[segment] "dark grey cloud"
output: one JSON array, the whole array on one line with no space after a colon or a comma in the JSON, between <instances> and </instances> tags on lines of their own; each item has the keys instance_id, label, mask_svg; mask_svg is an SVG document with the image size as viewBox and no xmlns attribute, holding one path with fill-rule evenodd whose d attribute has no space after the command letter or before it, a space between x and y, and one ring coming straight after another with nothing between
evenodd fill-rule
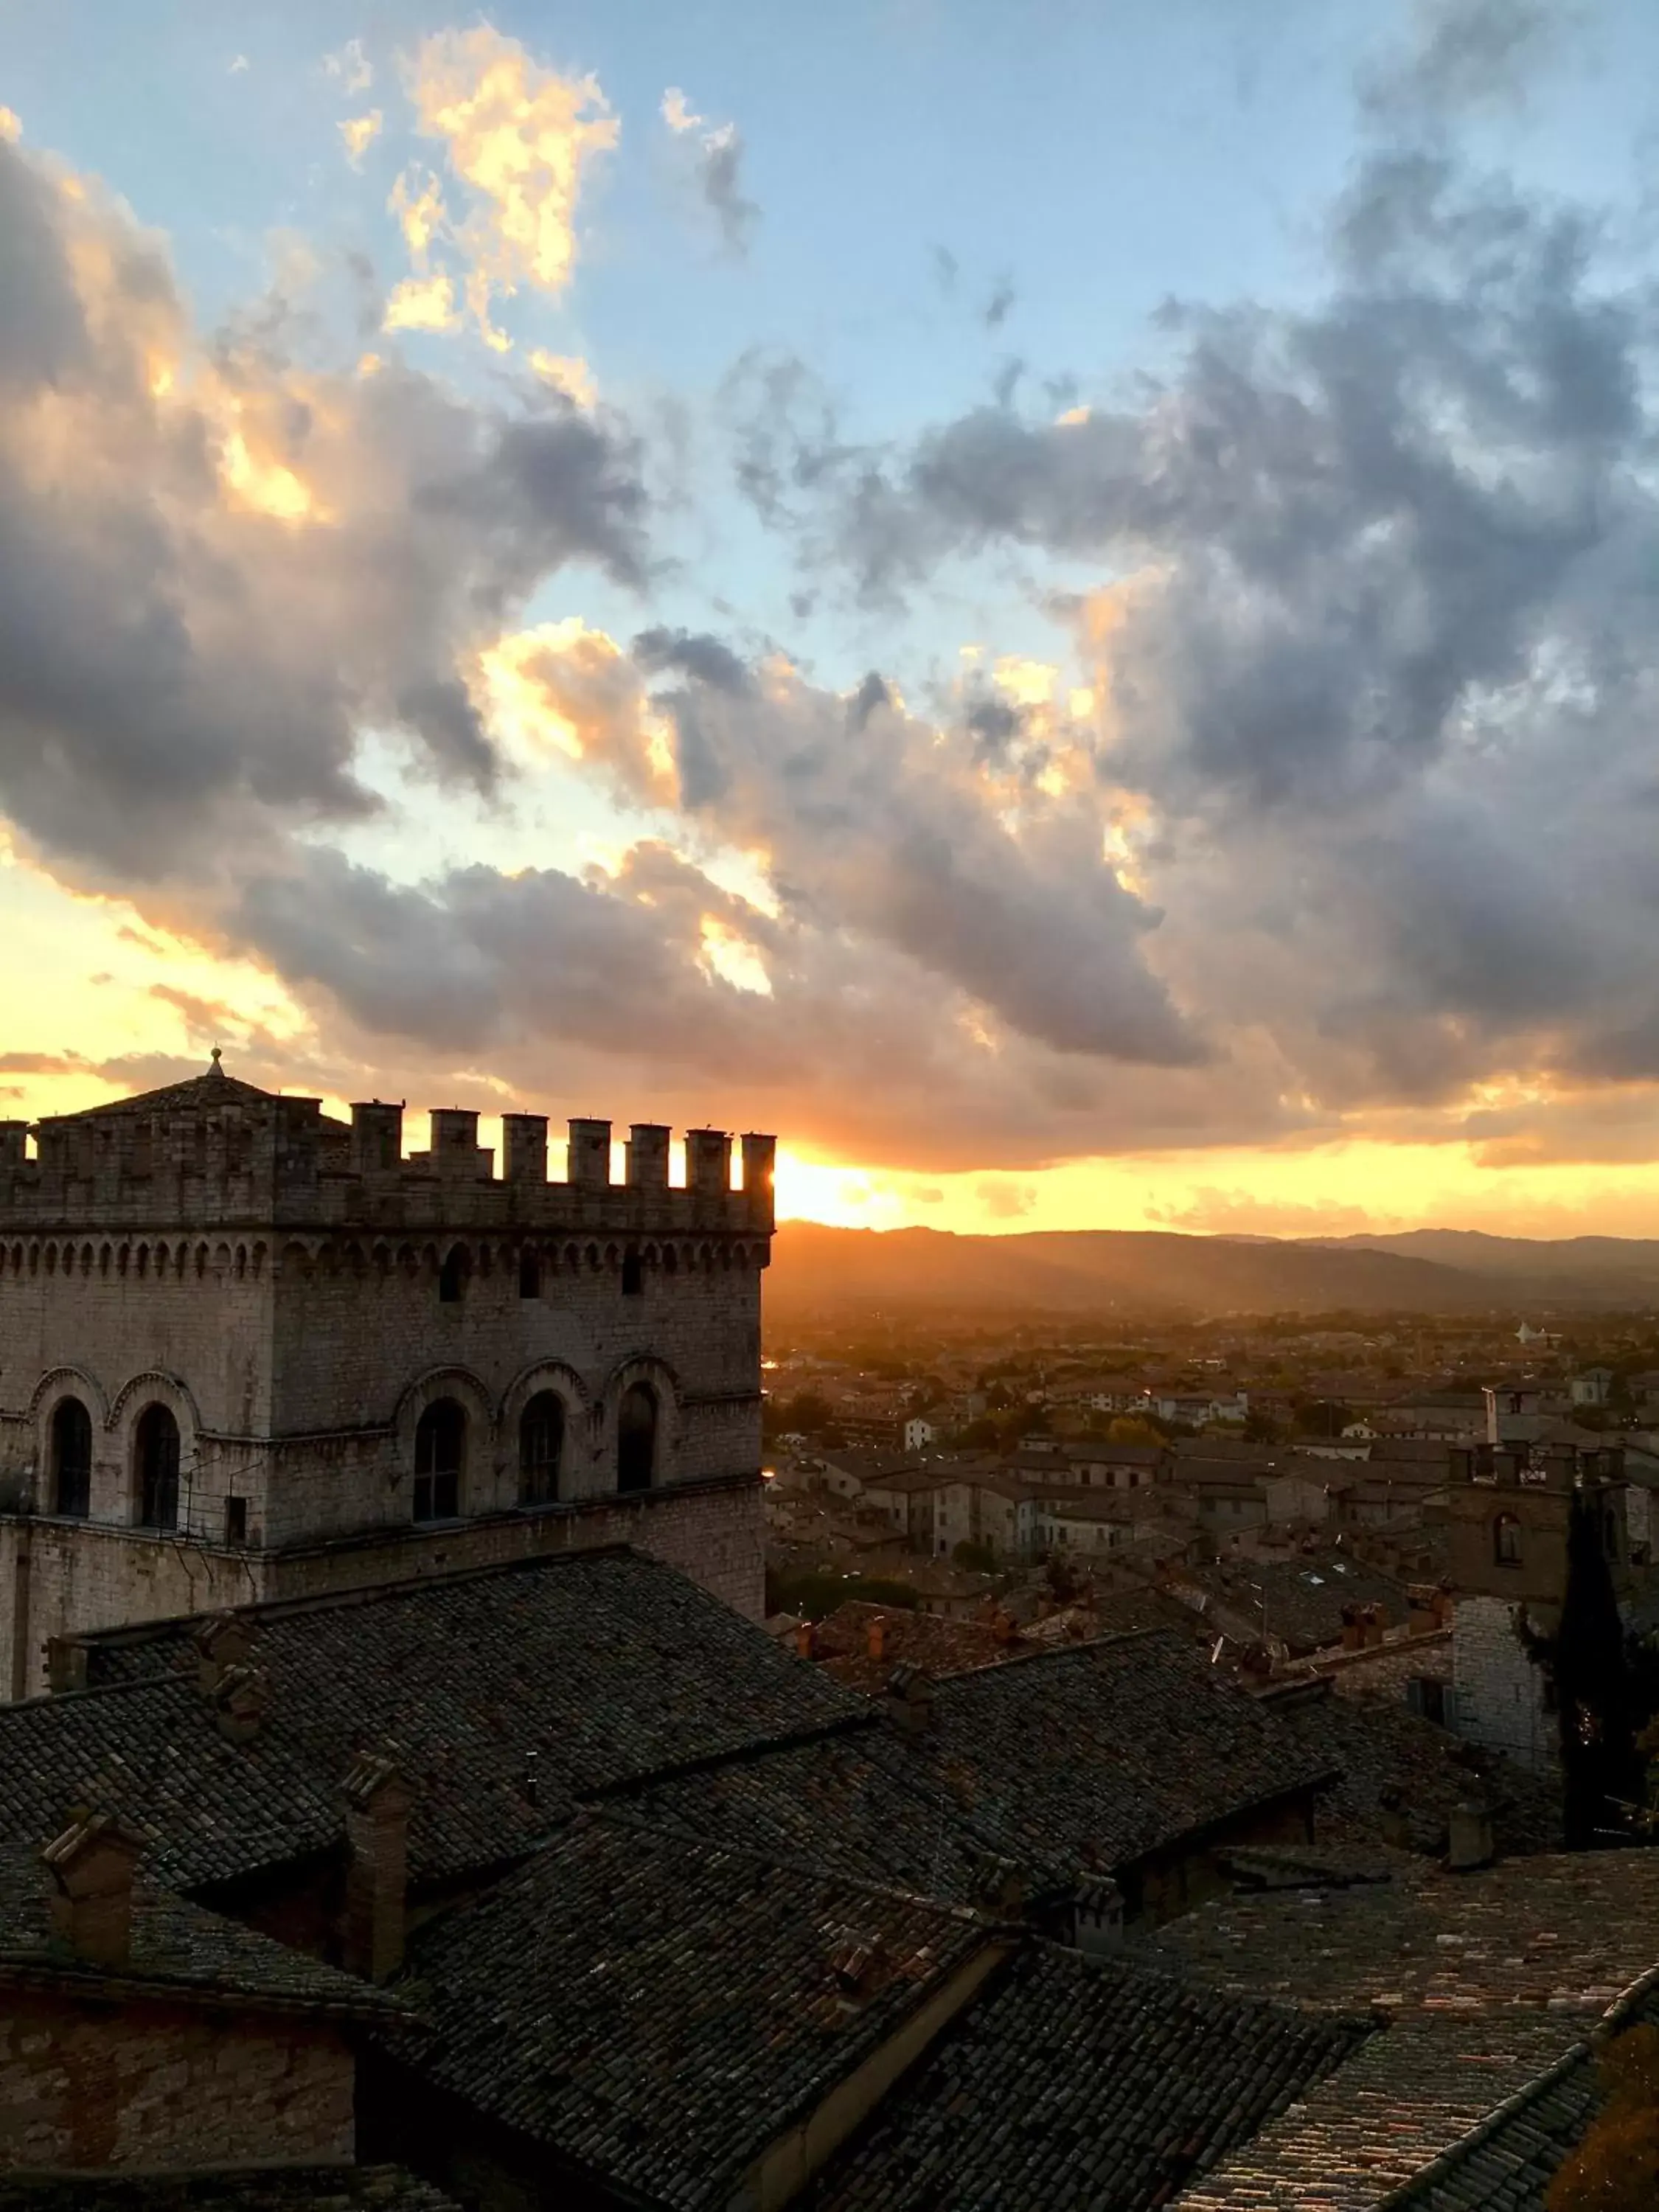
<instances>
[{"instance_id":1,"label":"dark grey cloud","mask_svg":"<svg viewBox=\"0 0 1659 2212\"><path fill-rule=\"evenodd\" d=\"M1386 130L1443 125L1472 110L1514 103L1522 96L1534 74L1547 58L1555 58L1570 33L1583 33L1584 11L1569 0L1417 0L1415 39L1404 50L1367 73L1359 86L1361 103L1375 124Z\"/></svg>"},{"instance_id":2,"label":"dark grey cloud","mask_svg":"<svg viewBox=\"0 0 1659 2212\"><path fill-rule=\"evenodd\" d=\"M656 627L641 632L632 641L631 652L636 663L650 675L675 671L715 688L739 695L750 688L750 673L741 658L722 641L713 635Z\"/></svg>"},{"instance_id":3,"label":"dark grey cloud","mask_svg":"<svg viewBox=\"0 0 1659 2212\"><path fill-rule=\"evenodd\" d=\"M987 329L994 331L1000 328L1016 303L1017 295L1012 278L1005 274L997 279L981 312L981 319Z\"/></svg>"},{"instance_id":4,"label":"dark grey cloud","mask_svg":"<svg viewBox=\"0 0 1659 2212\"><path fill-rule=\"evenodd\" d=\"M698 170L701 191L719 227L726 251L739 258L747 253L762 212L759 204L743 190L744 141L735 125L727 125L707 135L698 147Z\"/></svg>"}]
</instances>

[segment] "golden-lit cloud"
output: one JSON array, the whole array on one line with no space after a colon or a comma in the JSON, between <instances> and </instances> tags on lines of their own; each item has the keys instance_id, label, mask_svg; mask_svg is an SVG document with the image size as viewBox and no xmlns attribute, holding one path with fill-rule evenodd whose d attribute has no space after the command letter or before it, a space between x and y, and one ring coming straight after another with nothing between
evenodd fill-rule
<instances>
[{"instance_id":1,"label":"golden-lit cloud","mask_svg":"<svg viewBox=\"0 0 1659 2212\"><path fill-rule=\"evenodd\" d=\"M389 331L407 330L435 332L450 332L460 326L454 284L448 274L437 272L426 276L413 275L399 283L386 299L382 326Z\"/></svg>"},{"instance_id":2,"label":"golden-lit cloud","mask_svg":"<svg viewBox=\"0 0 1659 2212\"><path fill-rule=\"evenodd\" d=\"M705 969L737 989L771 997L774 988L760 953L756 946L720 918L705 915L701 927L702 957Z\"/></svg>"},{"instance_id":3,"label":"golden-lit cloud","mask_svg":"<svg viewBox=\"0 0 1659 2212\"><path fill-rule=\"evenodd\" d=\"M465 198L467 211L452 237L465 267L464 291L480 330L491 335L490 303L528 286L556 296L568 284L577 252L577 216L581 191L592 162L617 145L620 128L593 76L565 76L535 62L521 44L484 24L470 30L441 32L421 41L408 76L419 130L445 145L447 168Z\"/></svg>"},{"instance_id":4,"label":"golden-lit cloud","mask_svg":"<svg viewBox=\"0 0 1659 2212\"><path fill-rule=\"evenodd\" d=\"M441 188L438 177L427 171L423 177L416 167L397 178L388 201L389 209L397 217L409 252L417 273L428 270L432 245L447 222Z\"/></svg>"},{"instance_id":5,"label":"golden-lit cloud","mask_svg":"<svg viewBox=\"0 0 1659 2212\"><path fill-rule=\"evenodd\" d=\"M597 381L589 363L580 356L557 356L538 348L530 355L531 367L539 378L581 408L592 409L598 402Z\"/></svg>"},{"instance_id":6,"label":"golden-lit cloud","mask_svg":"<svg viewBox=\"0 0 1659 2212\"><path fill-rule=\"evenodd\" d=\"M670 87L664 93L660 105L660 112L669 129L677 134L683 134L702 127L705 118L690 110L684 93L678 87Z\"/></svg>"},{"instance_id":7,"label":"golden-lit cloud","mask_svg":"<svg viewBox=\"0 0 1659 2212\"><path fill-rule=\"evenodd\" d=\"M354 167L360 166L364 155L383 128L384 112L377 107L360 116L342 120L337 126L349 161Z\"/></svg>"},{"instance_id":8,"label":"golden-lit cloud","mask_svg":"<svg viewBox=\"0 0 1659 2212\"><path fill-rule=\"evenodd\" d=\"M21 137L21 123L17 114L9 107L0 104L0 139L10 143L16 143Z\"/></svg>"}]
</instances>

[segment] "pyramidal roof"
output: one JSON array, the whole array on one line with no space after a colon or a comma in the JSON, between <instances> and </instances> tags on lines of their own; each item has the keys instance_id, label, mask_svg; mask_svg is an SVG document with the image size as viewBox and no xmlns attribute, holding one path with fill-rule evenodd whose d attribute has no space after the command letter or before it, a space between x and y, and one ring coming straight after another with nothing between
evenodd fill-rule
<instances>
[{"instance_id":1,"label":"pyramidal roof","mask_svg":"<svg viewBox=\"0 0 1659 2212\"><path fill-rule=\"evenodd\" d=\"M61 1116L42 1117L58 1123L140 1113L146 1115L187 1112L234 1103L273 1103L278 1095L225 1073L218 1048L215 1047L209 1068L198 1076Z\"/></svg>"}]
</instances>

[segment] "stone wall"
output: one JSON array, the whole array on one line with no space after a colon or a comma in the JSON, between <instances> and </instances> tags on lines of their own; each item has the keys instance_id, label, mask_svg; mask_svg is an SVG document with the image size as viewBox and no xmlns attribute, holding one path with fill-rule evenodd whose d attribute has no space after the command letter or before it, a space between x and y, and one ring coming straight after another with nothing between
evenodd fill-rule
<instances>
[{"instance_id":1,"label":"stone wall","mask_svg":"<svg viewBox=\"0 0 1659 2212\"><path fill-rule=\"evenodd\" d=\"M8 1990L0 2002L0 2168L201 2167L350 2160L354 2150L354 2063L351 2051L337 2028L295 2019L217 2012L127 1997L107 2008L51 1993Z\"/></svg>"},{"instance_id":2,"label":"stone wall","mask_svg":"<svg viewBox=\"0 0 1659 2212\"><path fill-rule=\"evenodd\" d=\"M1455 1729L1460 1735L1490 1749L1504 1752L1535 1771L1552 1771L1559 1759L1558 1722L1551 1705L1547 1671L1530 1659L1516 1631L1519 1607L1486 1595L1459 1595L1454 1613L1453 1670Z\"/></svg>"}]
</instances>

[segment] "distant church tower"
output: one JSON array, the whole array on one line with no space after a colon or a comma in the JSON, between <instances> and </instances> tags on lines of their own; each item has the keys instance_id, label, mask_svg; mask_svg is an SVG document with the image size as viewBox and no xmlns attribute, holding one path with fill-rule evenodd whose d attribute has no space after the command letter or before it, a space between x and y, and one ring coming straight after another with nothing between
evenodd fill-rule
<instances>
[{"instance_id":1,"label":"distant church tower","mask_svg":"<svg viewBox=\"0 0 1659 2212\"><path fill-rule=\"evenodd\" d=\"M216 1055L202 1078L38 1126L0 1121L0 1699L46 1687L54 1638L82 1630L622 1540L655 1553L753 1617L763 1604L760 1480L760 1284L773 1229L773 1138L741 1139L742 1188L732 1188L732 1139L712 1129L688 1133L686 1188L670 1187L668 1128L634 1125L623 1185L611 1182L611 1124L571 1121L567 1180L549 1182L546 1118L506 1115L501 1175L471 1111L433 1110L428 1150L403 1158L400 1105L356 1104L347 1126L310 1099L270 1094L226 1075Z\"/></svg>"}]
</instances>

